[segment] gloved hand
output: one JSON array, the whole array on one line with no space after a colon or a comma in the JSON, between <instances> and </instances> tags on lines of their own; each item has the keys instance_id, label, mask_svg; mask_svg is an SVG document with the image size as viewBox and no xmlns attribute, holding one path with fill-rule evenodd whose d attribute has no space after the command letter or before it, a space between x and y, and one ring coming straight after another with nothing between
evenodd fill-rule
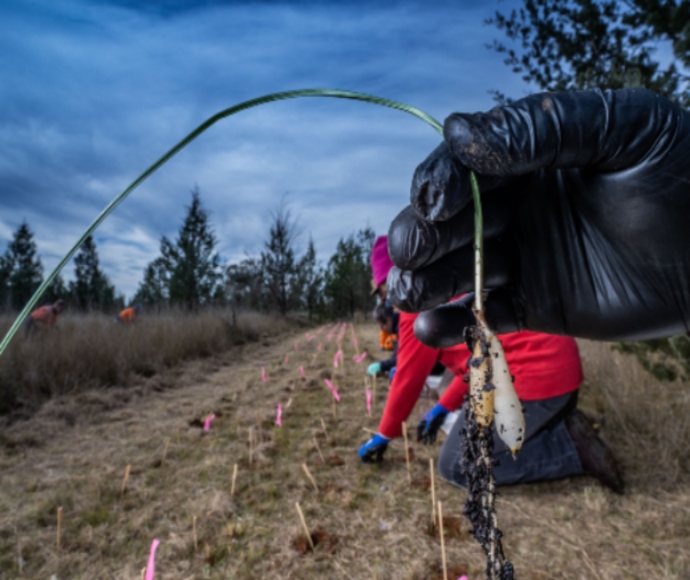
<instances>
[{"instance_id":1,"label":"gloved hand","mask_svg":"<svg viewBox=\"0 0 690 580\"><path fill-rule=\"evenodd\" d=\"M439 403L437 403L430 411L425 414L422 420L418 423L417 430L417 440L425 444L433 444L436 439L438 431L444 422L449 410Z\"/></svg>"},{"instance_id":2,"label":"gloved hand","mask_svg":"<svg viewBox=\"0 0 690 580\"><path fill-rule=\"evenodd\" d=\"M397 366L392 368L391 369L388 374L389 383L392 384L392 381L395 374L397 370Z\"/></svg>"},{"instance_id":3,"label":"gloved hand","mask_svg":"<svg viewBox=\"0 0 690 580\"><path fill-rule=\"evenodd\" d=\"M385 452L390 441L391 440L377 433L359 448L358 454L362 462L366 463L379 462L383 461L383 455Z\"/></svg>"},{"instance_id":4,"label":"gloved hand","mask_svg":"<svg viewBox=\"0 0 690 580\"><path fill-rule=\"evenodd\" d=\"M482 194L485 228L485 286L489 291L486 314L489 324L500 333L524 329L604 340L639 340L687 332L690 322L690 113L648 90L628 89L602 92L598 90L536 94L486 113L452 115L444 122L444 142L416 169L411 190L411 206L400 212L390 227L388 245L395 266L386 281L391 302L406 311L426 311L473 289L473 205L468 170L475 170ZM416 336L430 346L441 347L462 342L463 327L473 322L469 298L420 314L415 325Z\"/></svg>"},{"instance_id":5,"label":"gloved hand","mask_svg":"<svg viewBox=\"0 0 690 580\"><path fill-rule=\"evenodd\" d=\"M368 366L367 371L368 375L373 376L374 376L381 373L381 363L379 362L376 362L372 363Z\"/></svg>"}]
</instances>

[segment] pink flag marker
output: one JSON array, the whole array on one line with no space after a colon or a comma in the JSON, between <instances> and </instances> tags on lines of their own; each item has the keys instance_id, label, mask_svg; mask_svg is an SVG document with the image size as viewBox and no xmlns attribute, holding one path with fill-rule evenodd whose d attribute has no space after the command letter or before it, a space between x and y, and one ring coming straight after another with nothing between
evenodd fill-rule
<instances>
[{"instance_id":1,"label":"pink flag marker","mask_svg":"<svg viewBox=\"0 0 690 580\"><path fill-rule=\"evenodd\" d=\"M298 343L296 342L293 343L294 349L296 352L298 349Z\"/></svg>"},{"instance_id":2,"label":"pink flag marker","mask_svg":"<svg viewBox=\"0 0 690 580\"><path fill-rule=\"evenodd\" d=\"M366 395L367 407L369 417L373 416L372 415L371 409L372 401L372 395L371 390L367 389L366 391Z\"/></svg>"},{"instance_id":3,"label":"pink flag marker","mask_svg":"<svg viewBox=\"0 0 690 580\"><path fill-rule=\"evenodd\" d=\"M334 397L337 402L340 402L340 397L336 389L333 385L329 379L324 379L324 380L326 384L332 392L332 393Z\"/></svg>"},{"instance_id":4,"label":"pink flag marker","mask_svg":"<svg viewBox=\"0 0 690 580\"><path fill-rule=\"evenodd\" d=\"M306 377L304 369L301 365L299 368L300 372L300 375L302 379L306 379Z\"/></svg>"},{"instance_id":5,"label":"pink flag marker","mask_svg":"<svg viewBox=\"0 0 690 580\"><path fill-rule=\"evenodd\" d=\"M334 356L333 362L333 366L336 368L338 368L339 364L339 357L337 352ZM340 352L339 350L338 352Z\"/></svg>"},{"instance_id":6,"label":"pink flag marker","mask_svg":"<svg viewBox=\"0 0 690 580\"><path fill-rule=\"evenodd\" d=\"M261 375L263 382L267 382L268 380L266 376L265 367L261 367Z\"/></svg>"},{"instance_id":7,"label":"pink flag marker","mask_svg":"<svg viewBox=\"0 0 690 580\"><path fill-rule=\"evenodd\" d=\"M215 418L215 414L212 413L207 417L205 421L203 430L205 431L209 431L210 429L211 423Z\"/></svg>"},{"instance_id":8,"label":"pink flag marker","mask_svg":"<svg viewBox=\"0 0 690 580\"><path fill-rule=\"evenodd\" d=\"M276 420L276 425L280 427L281 425L282 427L282 406L280 403L277 405Z\"/></svg>"},{"instance_id":9,"label":"pink flag marker","mask_svg":"<svg viewBox=\"0 0 690 580\"><path fill-rule=\"evenodd\" d=\"M363 351L361 355L353 357L353 360L357 363L361 363L365 359L367 355L367 351Z\"/></svg>"},{"instance_id":10,"label":"pink flag marker","mask_svg":"<svg viewBox=\"0 0 690 580\"><path fill-rule=\"evenodd\" d=\"M468 577L467 576L463 576L459 578L457 579L459 580L468 580Z\"/></svg>"},{"instance_id":11,"label":"pink flag marker","mask_svg":"<svg viewBox=\"0 0 690 580\"><path fill-rule=\"evenodd\" d=\"M323 346L321 342L320 342L317 347L317 351L318 349L319 351L323 349Z\"/></svg>"},{"instance_id":12,"label":"pink flag marker","mask_svg":"<svg viewBox=\"0 0 690 580\"><path fill-rule=\"evenodd\" d=\"M155 570L155 556L157 548L161 542L157 539L154 539L151 546L149 559L147 565L144 580L154 580Z\"/></svg>"},{"instance_id":13,"label":"pink flag marker","mask_svg":"<svg viewBox=\"0 0 690 580\"><path fill-rule=\"evenodd\" d=\"M284 360L284 364L287 364L289 361L289 357L290 356L286 355Z\"/></svg>"},{"instance_id":14,"label":"pink flag marker","mask_svg":"<svg viewBox=\"0 0 690 580\"><path fill-rule=\"evenodd\" d=\"M359 343L357 337L354 337L353 340L353 344L355 348L355 349L359 349L358 348Z\"/></svg>"}]
</instances>

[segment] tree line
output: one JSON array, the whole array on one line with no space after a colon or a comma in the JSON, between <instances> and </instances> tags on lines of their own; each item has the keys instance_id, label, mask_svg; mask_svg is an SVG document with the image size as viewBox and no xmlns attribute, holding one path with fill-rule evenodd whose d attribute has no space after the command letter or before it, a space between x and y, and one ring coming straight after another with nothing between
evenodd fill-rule
<instances>
[{"instance_id":1,"label":"tree line","mask_svg":"<svg viewBox=\"0 0 690 580\"><path fill-rule=\"evenodd\" d=\"M298 256L297 245L299 230L290 210L283 203L271 214L262 251L256 256L249 256L236 263L224 264L217 250L218 240L213 230L208 211L203 207L199 190L195 188L184 219L175 239L161 236L159 255L145 267L142 279L131 301L154 311L174 308L192 311L211 306L219 306L285 314L297 311L307 313L310 319L351 317L358 311L369 311L375 303L371 296L369 259L375 236L369 227L340 239L335 252L325 265L318 260L314 243L310 235L305 252ZM63 299L70 309L87 312L98 311L111 313L125 307L125 299L101 268L94 238L89 236L74 257L74 279L66 283L61 275L57 276L44 296L42 303ZM43 267L32 232L27 222L23 222L15 231L4 255L0 256L0 311L20 311L43 280Z\"/></svg>"},{"instance_id":2,"label":"tree line","mask_svg":"<svg viewBox=\"0 0 690 580\"><path fill-rule=\"evenodd\" d=\"M256 256L248 256L239 262L223 265L216 249L218 241L211 226L208 212L203 208L199 191L195 188L186 216L175 240L162 237L159 256L146 266L143 278L133 300L149 307L157 308L178 307L189 310L211 305L278 313L283 316L290 312L298 311L307 313L310 319L319 318L352 317L358 311L369 311L375 303L370 294L371 280L369 260L376 233L368 227L339 240L335 252L324 266L318 259L314 243L310 235L305 252L298 256L297 243L299 228L288 207L283 202L271 214L262 252Z\"/></svg>"}]
</instances>

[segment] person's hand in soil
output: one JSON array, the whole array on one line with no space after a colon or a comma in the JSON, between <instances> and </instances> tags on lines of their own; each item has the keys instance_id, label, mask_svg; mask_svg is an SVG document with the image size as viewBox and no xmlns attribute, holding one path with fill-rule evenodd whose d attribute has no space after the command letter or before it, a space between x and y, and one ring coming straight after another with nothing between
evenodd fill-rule
<instances>
[{"instance_id":1,"label":"person's hand in soil","mask_svg":"<svg viewBox=\"0 0 690 580\"><path fill-rule=\"evenodd\" d=\"M377 463L382 461L390 439L387 438L377 433L360 447L358 454L362 462L367 463Z\"/></svg>"},{"instance_id":2,"label":"person's hand in soil","mask_svg":"<svg viewBox=\"0 0 690 580\"><path fill-rule=\"evenodd\" d=\"M411 190L411 205L398 215L390 227L388 247L395 266L386 281L391 302L404 311L423 311L414 326L420 341L437 348L462 342L464 327L474 322L468 300L440 306L453 297L472 291L474 282L473 215L470 169L476 173L482 195L485 230L485 287L489 291L486 307L487 321L496 331L506 333L523 329L603 340L639 340L688 332L690 318L690 113L647 89L600 90L536 94L486 113L452 114L444 123L444 142L416 169Z\"/></svg>"},{"instance_id":3,"label":"person's hand in soil","mask_svg":"<svg viewBox=\"0 0 690 580\"><path fill-rule=\"evenodd\" d=\"M444 423L449 410L438 402L432 409L425 414L418 424L417 429L417 440L422 443L427 445L432 444L436 441L438 431Z\"/></svg>"}]
</instances>

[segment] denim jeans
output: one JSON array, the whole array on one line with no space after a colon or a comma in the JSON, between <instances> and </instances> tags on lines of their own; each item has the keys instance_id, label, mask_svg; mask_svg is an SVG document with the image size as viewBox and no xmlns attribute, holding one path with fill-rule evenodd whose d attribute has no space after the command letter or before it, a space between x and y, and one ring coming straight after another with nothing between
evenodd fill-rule
<instances>
[{"instance_id":1,"label":"denim jeans","mask_svg":"<svg viewBox=\"0 0 690 580\"><path fill-rule=\"evenodd\" d=\"M583 473L583 469L573 442L567 430L564 419L576 407L578 390L571 393L543 400L522 402L525 416L526 430L525 441L521 450L514 460L506 445L499 439L494 429L494 457L497 461L494 471L496 485L505 485L550 480ZM457 486L466 487L466 480L460 469L460 440L465 422L464 409L462 409L460 415L442 446L438 462L439 472L442 478Z\"/></svg>"}]
</instances>

